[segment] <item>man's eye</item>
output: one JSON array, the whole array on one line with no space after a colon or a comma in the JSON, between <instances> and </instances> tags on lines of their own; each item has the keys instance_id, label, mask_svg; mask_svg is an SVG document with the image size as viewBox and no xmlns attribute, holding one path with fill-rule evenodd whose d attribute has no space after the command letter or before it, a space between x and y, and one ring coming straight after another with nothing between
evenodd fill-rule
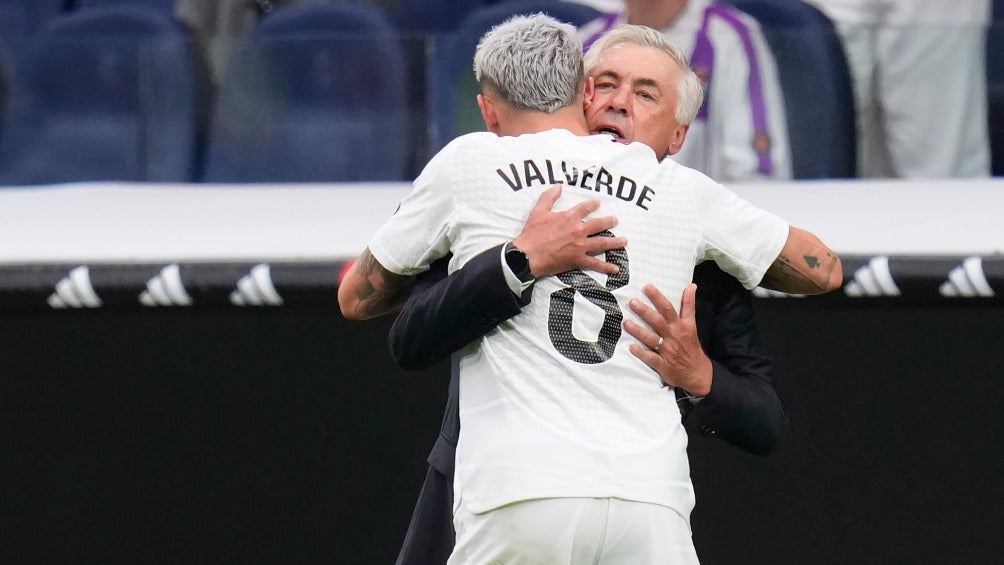
<instances>
[{"instance_id":1,"label":"man's eye","mask_svg":"<svg viewBox=\"0 0 1004 565\"><path fill-rule=\"evenodd\" d=\"M646 100L653 100L655 99L653 95L645 91L642 91L638 93L639 97Z\"/></svg>"},{"instance_id":2,"label":"man's eye","mask_svg":"<svg viewBox=\"0 0 1004 565\"><path fill-rule=\"evenodd\" d=\"M598 83L594 86L598 89L603 88L603 89L607 89L614 88L614 84L607 82L601 82L603 83Z\"/></svg>"}]
</instances>

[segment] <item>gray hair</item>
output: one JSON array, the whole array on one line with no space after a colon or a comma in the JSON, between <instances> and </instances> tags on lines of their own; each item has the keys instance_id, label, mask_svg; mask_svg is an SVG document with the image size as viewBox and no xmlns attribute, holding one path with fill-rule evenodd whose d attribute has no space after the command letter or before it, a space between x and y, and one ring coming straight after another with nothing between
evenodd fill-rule
<instances>
[{"instance_id":1,"label":"gray hair","mask_svg":"<svg viewBox=\"0 0 1004 565\"><path fill-rule=\"evenodd\" d=\"M604 50L615 45L626 44L657 49L667 54L681 69L681 78L678 88L678 98L675 114L676 120L682 124L689 124L694 120L703 102L705 93L704 85L691 67L685 55L660 32L647 26L626 24L615 28L604 35L593 44L585 55L584 59L585 69L592 70Z\"/></svg>"},{"instance_id":2,"label":"gray hair","mask_svg":"<svg viewBox=\"0 0 1004 565\"><path fill-rule=\"evenodd\" d=\"M573 104L581 93L585 78L582 59L582 45L574 28L541 13L530 15L517 15L494 27L481 38L474 56L475 77L483 90L487 87L504 102L517 109L545 112L549 114L562 107Z\"/></svg>"}]
</instances>

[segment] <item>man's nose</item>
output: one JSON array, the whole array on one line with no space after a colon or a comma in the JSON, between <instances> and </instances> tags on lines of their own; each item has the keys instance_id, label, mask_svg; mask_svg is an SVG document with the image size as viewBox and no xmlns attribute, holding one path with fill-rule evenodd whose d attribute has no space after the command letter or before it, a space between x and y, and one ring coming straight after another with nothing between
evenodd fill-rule
<instances>
[{"instance_id":1,"label":"man's nose","mask_svg":"<svg viewBox=\"0 0 1004 565\"><path fill-rule=\"evenodd\" d=\"M622 88L618 88L611 97L609 103L611 109L628 115L630 111L630 99L628 89Z\"/></svg>"}]
</instances>

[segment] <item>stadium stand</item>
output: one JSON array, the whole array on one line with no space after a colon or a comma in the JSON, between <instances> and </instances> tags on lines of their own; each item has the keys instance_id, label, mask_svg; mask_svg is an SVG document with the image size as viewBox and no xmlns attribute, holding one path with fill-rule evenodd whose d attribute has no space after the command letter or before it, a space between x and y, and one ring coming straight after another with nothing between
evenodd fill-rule
<instances>
[{"instance_id":1,"label":"stadium stand","mask_svg":"<svg viewBox=\"0 0 1004 565\"><path fill-rule=\"evenodd\" d=\"M209 128L209 143L203 180L211 182L322 182L406 179L413 142L409 137L409 118L407 114L407 71L397 29L385 11L373 6L349 4L309 4L279 7L265 16L243 40L219 87Z\"/></svg>"},{"instance_id":2,"label":"stadium stand","mask_svg":"<svg viewBox=\"0 0 1004 565\"><path fill-rule=\"evenodd\" d=\"M38 31L47 21L61 14L64 4L63 0L0 0L0 38L5 41L10 41L17 38L31 35Z\"/></svg>"},{"instance_id":3,"label":"stadium stand","mask_svg":"<svg viewBox=\"0 0 1004 565\"><path fill-rule=\"evenodd\" d=\"M145 6L172 17L177 0L73 0L73 10L87 9L100 6L119 5L128 5L133 6L140 5Z\"/></svg>"},{"instance_id":4,"label":"stadium stand","mask_svg":"<svg viewBox=\"0 0 1004 565\"><path fill-rule=\"evenodd\" d=\"M842 46L831 21L815 7L799 1L783 0L724 0L757 19L775 56L784 98L792 157L793 179L850 178L855 177L856 153L855 111L851 79Z\"/></svg>"},{"instance_id":5,"label":"stadium stand","mask_svg":"<svg viewBox=\"0 0 1004 565\"><path fill-rule=\"evenodd\" d=\"M1004 0L994 0L992 24L987 36L987 79L989 128L991 152L991 167L993 176L1004 176Z\"/></svg>"},{"instance_id":6,"label":"stadium stand","mask_svg":"<svg viewBox=\"0 0 1004 565\"><path fill-rule=\"evenodd\" d=\"M4 184L40 184L94 180L167 181L191 181L198 93L186 31L173 20L144 6L120 6L95 7L55 17L40 29L34 38L15 52L11 66L8 111L4 121L0 154L0 181Z\"/></svg>"},{"instance_id":7,"label":"stadium stand","mask_svg":"<svg viewBox=\"0 0 1004 565\"><path fill-rule=\"evenodd\" d=\"M599 12L584 5L547 0L516 0L480 7L466 17L455 31L443 37L434 52L430 74L430 137L433 150L441 148L456 136L474 131L482 131L484 127L476 102L477 86L473 77L472 62L475 48L480 37L492 27L513 15L537 12L544 12L560 20L579 26L599 16Z\"/></svg>"},{"instance_id":8,"label":"stadium stand","mask_svg":"<svg viewBox=\"0 0 1004 565\"><path fill-rule=\"evenodd\" d=\"M404 30L430 33L441 33L455 30L467 15L488 2L484 0L399 0L398 12L400 25Z\"/></svg>"}]
</instances>

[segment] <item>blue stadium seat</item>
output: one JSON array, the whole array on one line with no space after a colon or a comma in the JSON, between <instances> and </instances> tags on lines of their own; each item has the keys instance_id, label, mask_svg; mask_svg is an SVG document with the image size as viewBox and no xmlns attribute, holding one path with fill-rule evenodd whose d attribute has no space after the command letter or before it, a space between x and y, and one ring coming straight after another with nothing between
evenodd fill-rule
<instances>
[{"instance_id":1,"label":"blue stadium seat","mask_svg":"<svg viewBox=\"0 0 1004 565\"><path fill-rule=\"evenodd\" d=\"M992 160L992 172L994 176L1004 176L1004 0L994 0L992 25L988 32L987 39L987 75L989 130Z\"/></svg>"},{"instance_id":2,"label":"blue stadium seat","mask_svg":"<svg viewBox=\"0 0 1004 565\"><path fill-rule=\"evenodd\" d=\"M118 5L143 6L148 7L166 15L173 17L174 10L177 0L74 0L73 5L73 10L79 10L112 5ZM214 0L205 0L208 1L216 1Z\"/></svg>"},{"instance_id":3,"label":"blue stadium seat","mask_svg":"<svg viewBox=\"0 0 1004 565\"><path fill-rule=\"evenodd\" d=\"M7 184L38 184L92 180L187 181L192 179L198 93L188 37L179 24L161 14L141 7L117 6L72 12L50 21L34 38L15 53L9 99L9 110L0 139L0 182Z\"/></svg>"},{"instance_id":4,"label":"blue stadium seat","mask_svg":"<svg viewBox=\"0 0 1004 565\"><path fill-rule=\"evenodd\" d=\"M797 179L850 178L856 176L856 144L855 111L851 77L841 42L831 21L815 7L797 0L724 0L757 20L776 59L785 105L792 157L793 177Z\"/></svg>"},{"instance_id":5,"label":"blue stadium seat","mask_svg":"<svg viewBox=\"0 0 1004 565\"><path fill-rule=\"evenodd\" d=\"M39 29L49 20L61 14L64 4L64 0L0 0L0 40L9 42L14 39L34 34Z\"/></svg>"},{"instance_id":6,"label":"blue stadium seat","mask_svg":"<svg viewBox=\"0 0 1004 565\"><path fill-rule=\"evenodd\" d=\"M313 182L406 180L413 144L409 138L405 59L397 30L385 11L373 6L350 4L306 4L281 7L266 15L241 43L220 85L210 126L209 143L203 180L209 182Z\"/></svg>"},{"instance_id":7,"label":"blue stadium seat","mask_svg":"<svg viewBox=\"0 0 1004 565\"><path fill-rule=\"evenodd\" d=\"M410 31L439 33L451 31L457 28L465 17L476 9L486 4L486 0L399 0L399 19L402 29Z\"/></svg>"},{"instance_id":8,"label":"blue stadium seat","mask_svg":"<svg viewBox=\"0 0 1004 565\"><path fill-rule=\"evenodd\" d=\"M479 92L472 69L473 56L478 41L486 32L512 15L543 12L559 20L579 26L598 17L600 12L583 5L552 0L516 0L482 7L469 14L454 32L444 36L435 52L431 69L430 86L430 142L433 150L438 150L458 135L475 131L484 131L484 126L476 101L476 96Z\"/></svg>"}]
</instances>

